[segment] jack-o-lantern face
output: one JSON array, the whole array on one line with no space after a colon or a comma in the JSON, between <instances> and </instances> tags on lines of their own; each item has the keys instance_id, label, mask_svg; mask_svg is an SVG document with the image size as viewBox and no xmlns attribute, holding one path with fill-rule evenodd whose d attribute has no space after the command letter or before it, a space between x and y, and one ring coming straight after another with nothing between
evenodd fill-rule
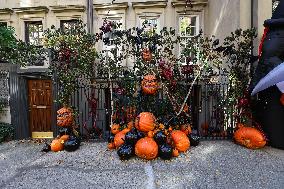
<instances>
[{"instance_id":1,"label":"jack-o-lantern face","mask_svg":"<svg viewBox=\"0 0 284 189\"><path fill-rule=\"evenodd\" d=\"M146 94L155 94L157 91L159 86L157 82L156 77L153 75L145 75L141 83L142 91Z\"/></svg>"},{"instance_id":2,"label":"jack-o-lantern face","mask_svg":"<svg viewBox=\"0 0 284 189\"><path fill-rule=\"evenodd\" d=\"M57 125L61 127L68 127L72 126L74 121L73 110L70 108L62 107L64 108L59 109L57 112Z\"/></svg>"},{"instance_id":3,"label":"jack-o-lantern face","mask_svg":"<svg viewBox=\"0 0 284 189\"><path fill-rule=\"evenodd\" d=\"M144 61L151 61L152 57L151 51L148 49L144 49L142 52L142 57Z\"/></svg>"}]
</instances>

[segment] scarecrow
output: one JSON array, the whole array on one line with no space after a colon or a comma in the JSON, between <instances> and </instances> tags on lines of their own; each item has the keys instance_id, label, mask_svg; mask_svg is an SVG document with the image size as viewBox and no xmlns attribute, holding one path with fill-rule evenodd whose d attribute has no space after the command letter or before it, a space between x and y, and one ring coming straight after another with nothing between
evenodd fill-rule
<instances>
[{"instance_id":1,"label":"scarecrow","mask_svg":"<svg viewBox=\"0 0 284 189\"><path fill-rule=\"evenodd\" d=\"M273 147L284 149L284 0L280 0L279 4L272 16L272 18L265 21L264 24L265 30L259 48L259 59L254 76L252 80L252 109L256 123L259 123L268 139L268 144Z\"/></svg>"}]
</instances>

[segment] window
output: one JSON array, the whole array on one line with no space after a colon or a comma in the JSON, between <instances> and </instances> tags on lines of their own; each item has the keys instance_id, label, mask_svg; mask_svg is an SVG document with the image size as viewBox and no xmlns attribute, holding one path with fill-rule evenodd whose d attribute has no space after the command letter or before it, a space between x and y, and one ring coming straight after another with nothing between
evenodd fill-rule
<instances>
[{"instance_id":1,"label":"window","mask_svg":"<svg viewBox=\"0 0 284 189\"><path fill-rule=\"evenodd\" d=\"M42 45L43 33L43 26L41 21L34 21L32 22L25 22L25 40L27 43L39 46Z\"/></svg>"},{"instance_id":2,"label":"window","mask_svg":"<svg viewBox=\"0 0 284 189\"><path fill-rule=\"evenodd\" d=\"M139 19L139 26L140 28L145 27L144 31L145 30L147 32L151 32L155 31L157 33L160 29L160 23L159 16L157 15L153 16L145 14L145 16L140 16Z\"/></svg>"},{"instance_id":3,"label":"window","mask_svg":"<svg viewBox=\"0 0 284 189\"><path fill-rule=\"evenodd\" d=\"M33 45L40 46L42 45L43 33L43 25L41 21L28 21L26 22L25 23L25 39L26 43L32 44ZM45 62L44 61L44 57L41 57L41 56L34 62L29 62L31 63L27 66L44 66Z\"/></svg>"},{"instance_id":4,"label":"window","mask_svg":"<svg viewBox=\"0 0 284 189\"><path fill-rule=\"evenodd\" d=\"M7 27L7 22L0 22L0 27Z\"/></svg>"},{"instance_id":5,"label":"window","mask_svg":"<svg viewBox=\"0 0 284 189\"><path fill-rule=\"evenodd\" d=\"M78 24L79 21L76 19L73 19L69 20L61 20L60 23L60 27L62 31L73 30L75 29Z\"/></svg>"},{"instance_id":6,"label":"window","mask_svg":"<svg viewBox=\"0 0 284 189\"><path fill-rule=\"evenodd\" d=\"M189 40L193 37L197 35L199 32L199 16L189 15L187 16L180 16L179 19L179 26L178 31L179 29L179 35L181 40L179 50L179 55L181 55L181 53L186 46L188 41ZM186 61L184 57L182 57L181 60L182 63L186 63Z\"/></svg>"}]
</instances>

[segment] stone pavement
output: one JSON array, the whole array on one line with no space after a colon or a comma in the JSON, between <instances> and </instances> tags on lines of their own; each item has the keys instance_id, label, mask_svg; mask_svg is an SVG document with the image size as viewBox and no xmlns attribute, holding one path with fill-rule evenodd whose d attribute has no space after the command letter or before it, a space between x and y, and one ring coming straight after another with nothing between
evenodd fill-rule
<instances>
[{"instance_id":1,"label":"stone pavement","mask_svg":"<svg viewBox=\"0 0 284 189\"><path fill-rule=\"evenodd\" d=\"M105 188L109 189L114 188L134 188L141 189L162 188L166 189L201 188L208 188L241 189L251 188L284 189L284 150L280 150L268 147L258 150L250 150L237 145L229 141L202 141L198 147L193 147L186 153L170 161L164 161L159 159L149 162L136 158L126 161L120 161L115 151L106 150L106 143L82 143L80 149L75 152L68 152L64 151L56 153L51 152L47 153L40 152L42 145L29 142L11 141L11 142L0 144L0 188L4 189L8 188L15 189L21 188L30 189L57 188L74 188L78 189L91 188Z\"/></svg>"}]
</instances>

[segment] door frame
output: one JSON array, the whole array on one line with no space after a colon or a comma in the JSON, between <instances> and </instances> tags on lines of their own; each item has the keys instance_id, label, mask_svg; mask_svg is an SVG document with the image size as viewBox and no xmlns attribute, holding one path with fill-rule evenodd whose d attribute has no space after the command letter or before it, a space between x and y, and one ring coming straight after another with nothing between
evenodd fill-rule
<instances>
[{"instance_id":1,"label":"door frame","mask_svg":"<svg viewBox=\"0 0 284 189\"><path fill-rule=\"evenodd\" d=\"M23 139L32 137L29 126L28 95L28 80L37 79L51 79L51 76L47 75L47 69L41 70L37 70L27 69L23 70L18 67L13 68L10 72L9 85L10 100L11 116L11 122L15 129L15 139ZM53 133L53 137L55 137L58 131L56 124L56 112L58 108L58 104L54 102L52 104L52 122L51 129ZM52 81L52 94L53 102L56 98L56 87Z\"/></svg>"}]
</instances>

